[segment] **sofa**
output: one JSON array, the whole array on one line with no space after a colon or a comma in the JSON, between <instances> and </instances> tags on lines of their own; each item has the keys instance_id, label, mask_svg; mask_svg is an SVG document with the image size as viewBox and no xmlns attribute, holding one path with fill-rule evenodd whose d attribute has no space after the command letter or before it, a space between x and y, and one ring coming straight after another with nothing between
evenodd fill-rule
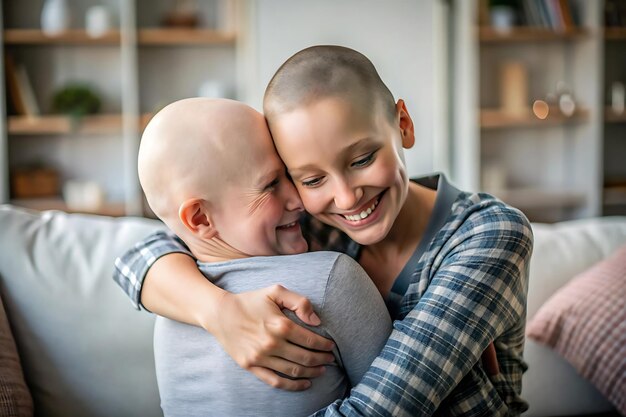
<instances>
[{"instance_id":1,"label":"sofa","mask_svg":"<svg viewBox=\"0 0 626 417\"><path fill-rule=\"evenodd\" d=\"M137 312L111 277L115 258L136 242L163 225L155 220L128 217L117 218L52 211L34 212L8 205L0 206L0 320L3 304L10 327L0 338L0 366L0 415L28 415L34 411L39 416L161 416L152 351L152 331L154 318L151 314ZM534 224L535 248L530 271L528 314L529 320L548 297L579 272L606 257L626 241L626 216L580 220L551 225ZM524 375L523 396L531 403L527 416L561 416L612 412L612 406L566 362L550 349L529 340L524 353L530 369ZM22 376L27 386L27 392L15 388ZM9 367L18 369L8 376L4 375ZM18 411L8 414L11 405Z\"/></svg>"}]
</instances>

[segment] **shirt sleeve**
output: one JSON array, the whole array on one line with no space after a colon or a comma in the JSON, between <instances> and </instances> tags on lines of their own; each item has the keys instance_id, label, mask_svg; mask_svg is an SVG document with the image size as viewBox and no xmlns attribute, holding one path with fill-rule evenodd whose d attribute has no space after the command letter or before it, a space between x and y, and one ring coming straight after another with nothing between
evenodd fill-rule
<instances>
[{"instance_id":1,"label":"shirt sleeve","mask_svg":"<svg viewBox=\"0 0 626 417\"><path fill-rule=\"evenodd\" d=\"M320 318L327 333L335 342L337 348L336 355L345 370L351 385L356 386L360 381L382 349L390 334L392 329L391 319L381 295L367 274L357 262L345 255L341 255L337 258L328 281L323 305L320 314Z\"/></svg>"},{"instance_id":2,"label":"shirt sleeve","mask_svg":"<svg viewBox=\"0 0 626 417\"><path fill-rule=\"evenodd\" d=\"M488 345L508 329L517 326L525 320L528 264L532 250L532 232L526 218L516 210L503 206L493 206L470 214L442 250L444 258L439 267L430 279L427 289L412 310L402 320L394 322L394 329L385 346L362 380L345 399L336 401L325 409L318 412L314 416L432 416L441 403L473 368ZM485 405L468 403L466 413L470 416L472 408L481 408ZM482 403L488 403L494 399L484 398Z\"/></svg>"},{"instance_id":3,"label":"shirt sleeve","mask_svg":"<svg viewBox=\"0 0 626 417\"><path fill-rule=\"evenodd\" d=\"M174 253L183 253L194 257L182 240L172 233L168 231L157 231L136 244L121 256L115 260L115 268L113 274L113 278L129 297L134 307L139 310L144 307L140 304L141 297L141 291L145 277L149 268L161 257L167 254Z\"/></svg>"}]
</instances>

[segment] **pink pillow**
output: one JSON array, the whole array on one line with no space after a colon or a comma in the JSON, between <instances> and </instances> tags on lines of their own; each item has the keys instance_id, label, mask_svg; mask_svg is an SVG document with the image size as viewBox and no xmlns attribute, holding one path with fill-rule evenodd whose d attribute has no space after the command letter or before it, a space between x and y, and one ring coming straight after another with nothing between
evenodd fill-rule
<instances>
[{"instance_id":1,"label":"pink pillow","mask_svg":"<svg viewBox=\"0 0 626 417\"><path fill-rule=\"evenodd\" d=\"M527 327L527 336L553 349L571 363L578 373L591 382L616 408L620 413L626 415L626 245L618 249L614 254L580 274L559 290L542 306Z\"/></svg>"},{"instance_id":2,"label":"pink pillow","mask_svg":"<svg viewBox=\"0 0 626 417\"><path fill-rule=\"evenodd\" d=\"M1 297L0 300L0 416L25 417L33 416L33 404L31 395L25 382L18 354L7 317L3 305Z\"/></svg>"}]
</instances>

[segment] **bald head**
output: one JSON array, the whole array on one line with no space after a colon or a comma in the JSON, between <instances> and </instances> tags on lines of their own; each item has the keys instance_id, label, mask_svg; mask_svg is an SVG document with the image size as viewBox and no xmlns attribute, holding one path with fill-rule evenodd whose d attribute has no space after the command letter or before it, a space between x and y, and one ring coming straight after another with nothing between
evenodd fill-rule
<instances>
[{"instance_id":1,"label":"bald head","mask_svg":"<svg viewBox=\"0 0 626 417\"><path fill-rule=\"evenodd\" d=\"M382 111L392 122L397 114L393 96L381 79L371 61L362 54L354 50L339 46L323 45L310 47L297 53L287 60L277 71L266 89L263 105L265 115L271 126L274 119L280 115L324 98L338 97L359 105L364 105L377 111Z\"/></svg>"},{"instance_id":2,"label":"bald head","mask_svg":"<svg viewBox=\"0 0 626 417\"><path fill-rule=\"evenodd\" d=\"M244 168L252 164L247 160L254 157L257 147L271 146L271 139L263 116L249 106L232 100L197 98L179 100L167 106L155 115L149 123L142 136L139 152L138 166L139 178L149 204L153 211L176 233L184 233L178 221L178 211L183 202L195 198L204 200L209 204L219 200L220 193L231 184L236 184Z\"/></svg>"}]
</instances>

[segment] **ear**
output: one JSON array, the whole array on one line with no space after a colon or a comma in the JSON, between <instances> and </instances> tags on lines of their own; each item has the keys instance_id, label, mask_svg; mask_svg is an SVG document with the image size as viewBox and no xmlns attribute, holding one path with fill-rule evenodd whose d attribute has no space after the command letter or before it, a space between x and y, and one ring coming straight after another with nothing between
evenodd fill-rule
<instances>
[{"instance_id":1,"label":"ear","mask_svg":"<svg viewBox=\"0 0 626 417\"><path fill-rule=\"evenodd\" d=\"M217 233L212 220L210 210L209 210L205 200L195 198L193 199L189 199L182 203L179 209L179 217L184 226L194 235L204 239L212 239Z\"/></svg>"},{"instance_id":2,"label":"ear","mask_svg":"<svg viewBox=\"0 0 626 417\"><path fill-rule=\"evenodd\" d=\"M412 148L415 142L415 138L414 125L412 120L407 110L405 102L401 99L399 99L396 105L396 109L398 120L398 125L400 129L402 140L402 144L405 149Z\"/></svg>"}]
</instances>

